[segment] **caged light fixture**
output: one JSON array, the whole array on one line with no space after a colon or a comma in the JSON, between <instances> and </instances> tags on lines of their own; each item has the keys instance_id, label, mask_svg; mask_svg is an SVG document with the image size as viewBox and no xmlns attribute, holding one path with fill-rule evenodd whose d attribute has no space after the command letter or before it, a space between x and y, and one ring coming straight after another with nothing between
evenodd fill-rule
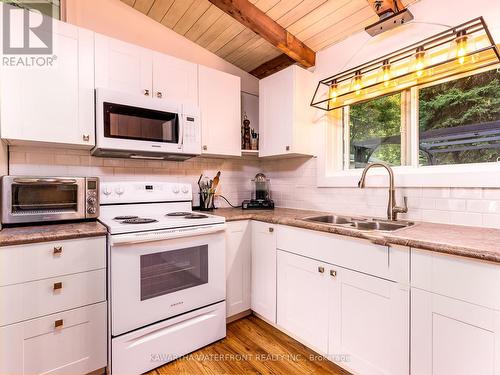
<instances>
[{"instance_id":1,"label":"caged light fixture","mask_svg":"<svg viewBox=\"0 0 500 375\"><path fill-rule=\"evenodd\" d=\"M340 73L322 80L318 84L311 103L312 107L328 111L348 105L415 86L451 77L458 74L470 72L495 65L500 62L500 55L482 16L435 35L424 40L349 70Z\"/></svg>"}]
</instances>

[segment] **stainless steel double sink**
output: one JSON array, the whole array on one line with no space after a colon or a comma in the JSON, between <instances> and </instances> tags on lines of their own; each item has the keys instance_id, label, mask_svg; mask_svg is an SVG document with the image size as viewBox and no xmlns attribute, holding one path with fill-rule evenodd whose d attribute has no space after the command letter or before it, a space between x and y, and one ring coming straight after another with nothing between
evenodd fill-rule
<instances>
[{"instance_id":1,"label":"stainless steel double sink","mask_svg":"<svg viewBox=\"0 0 500 375\"><path fill-rule=\"evenodd\" d=\"M392 232L414 225L414 223L409 221L392 221L376 218L365 218L345 216L335 215L321 215L323 216L318 216L302 218L304 221L320 223L329 225L356 229L362 231L379 231Z\"/></svg>"}]
</instances>

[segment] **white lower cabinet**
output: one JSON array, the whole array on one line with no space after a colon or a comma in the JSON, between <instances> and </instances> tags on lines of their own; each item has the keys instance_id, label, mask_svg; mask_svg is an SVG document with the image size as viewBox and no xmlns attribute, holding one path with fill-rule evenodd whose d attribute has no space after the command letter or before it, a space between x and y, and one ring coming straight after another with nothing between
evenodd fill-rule
<instances>
[{"instance_id":1,"label":"white lower cabinet","mask_svg":"<svg viewBox=\"0 0 500 375\"><path fill-rule=\"evenodd\" d=\"M329 311L330 315L328 355L329 359L337 363L344 368L356 374L388 374L397 375L408 374L409 368L409 287L405 285L342 268L330 266L328 272L335 275L330 281Z\"/></svg>"},{"instance_id":2,"label":"white lower cabinet","mask_svg":"<svg viewBox=\"0 0 500 375\"><path fill-rule=\"evenodd\" d=\"M107 329L106 318L107 311L105 302L63 312L7 326L0 328L0 374L86 374L97 369L105 367L107 363L106 352Z\"/></svg>"},{"instance_id":3,"label":"white lower cabinet","mask_svg":"<svg viewBox=\"0 0 500 375\"><path fill-rule=\"evenodd\" d=\"M480 306L418 289L412 289L412 306L411 375L491 375L500 373L500 312Z\"/></svg>"},{"instance_id":4,"label":"white lower cabinet","mask_svg":"<svg viewBox=\"0 0 500 375\"><path fill-rule=\"evenodd\" d=\"M328 310L329 290L332 285L327 272L328 266L315 260L278 250L277 259L277 324L282 328L312 348L326 354L328 350L328 323L329 315Z\"/></svg>"},{"instance_id":5,"label":"white lower cabinet","mask_svg":"<svg viewBox=\"0 0 500 375\"><path fill-rule=\"evenodd\" d=\"M256 221L252 221L252 228L251 287L251 309L269 322L276 323L276 229L276 225Z\"/></svg>"},{"instance_id":6,"label":"white lower cabinet","mask_svg":"<svg viewBox=\"0 0 500 375\"><path fill-rule=\"evenodd\" d=\"M249 221L236 221L227 223L226 236L226 311L228 317L241 313L250 309L251 303L251 292L250 288L251 270L251 248L252 244L251 225Z\"/></svg>"}]
</instances>

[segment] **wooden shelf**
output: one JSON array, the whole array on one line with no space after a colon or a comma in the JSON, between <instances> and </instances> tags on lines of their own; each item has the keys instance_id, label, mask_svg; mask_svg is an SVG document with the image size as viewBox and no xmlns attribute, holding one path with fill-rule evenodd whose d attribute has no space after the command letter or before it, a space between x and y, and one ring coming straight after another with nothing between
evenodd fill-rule
<instances>
[{"instance_id":1,"label":"wooden shelf","mask_svg":"<svg viewBox=\"0 0 500 375\"><path fill-rule=\"evenodd\" d=\"M241 150L241 155L244 156L254 156L258 157L259 155L259 150Z\"/></svg>"}]
</instances>

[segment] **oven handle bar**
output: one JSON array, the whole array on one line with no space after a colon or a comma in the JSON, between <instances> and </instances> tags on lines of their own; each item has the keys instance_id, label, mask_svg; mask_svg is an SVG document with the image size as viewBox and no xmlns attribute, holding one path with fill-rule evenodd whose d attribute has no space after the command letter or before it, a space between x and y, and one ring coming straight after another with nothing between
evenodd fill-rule
<instances>
[{"instance_id":1,"label":"oven handle bar","mask_svg":"<svg viewBox=\"0 0 500 375\"><path fill-rule=\"evenodd\" d=\"M155 231L149 232L114 235L110 236L110 245L113 246L130 244L174 239L185 237L190 237L210 234L220 232L226 230L226 223L222 224L217 224L198 227L176 228L177 229Z\"/></svg>"}]
</instances>

